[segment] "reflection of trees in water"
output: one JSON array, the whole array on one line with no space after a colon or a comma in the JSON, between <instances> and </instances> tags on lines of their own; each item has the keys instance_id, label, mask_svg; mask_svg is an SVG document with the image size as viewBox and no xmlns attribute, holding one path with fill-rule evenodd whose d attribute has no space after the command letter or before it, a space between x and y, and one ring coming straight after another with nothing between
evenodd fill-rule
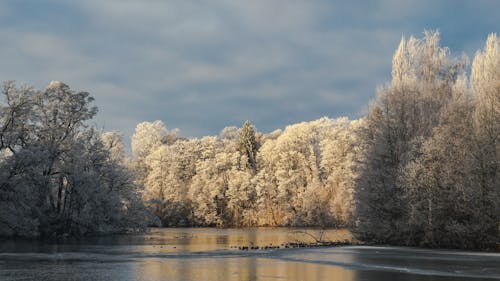
<instances>
[{"instance_id":1,"label":"reflection of trees in water","mask_svg":"<svg viewBox=\"0 0 500 281\"><path fill-rule=\"evenodd\" d=\"M354 280L355 274L353 271L347 270L340 267L303 262L285 261L273 258L249 257L240 257L238 258L199 258L172 260L168 259L142 262L136 269L136 278L140 280L227 280L272 280L276 279L291 280Z\"/></svg>"}]
</instances>

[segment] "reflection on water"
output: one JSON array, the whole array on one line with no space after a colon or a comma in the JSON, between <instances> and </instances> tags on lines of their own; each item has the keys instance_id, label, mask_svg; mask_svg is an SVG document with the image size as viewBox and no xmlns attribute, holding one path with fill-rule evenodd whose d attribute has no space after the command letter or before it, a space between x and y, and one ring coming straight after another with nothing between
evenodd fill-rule
<instances>
[{"instance_id":1,"label":"reflection on water","mask_svg":"<svg viewBox=\"0 0 500 281\"><path fill-rule=\"evenodd\" d=\"M243 251L237 250L237 246L275 246L290 242L311 242L320 235L319 230L274 228L246 229L175 228L173 229L155 229L145 234L111 236L67 241L56 243L45 243L22 241L0 241L0 280L183 280L462 280L500 280L500 254L421 250L408 248L386 247L354 247L282 249ZM325 240L344 240L352 238L347 230L329 230L324 233Z\"/></svg>"},{"instance_id":2,"label":"reflection on water","mask_svg":"<svg viewBox=\"0 0 500 281\"><path fill-rule=\"evenodd\" d=\"M246 280L354 280L354 272L340 267L309 263L299 262L291 262L273 259L257 258L230 258L221 260L220 259L205 259L174 261L149 261L137 265L136 280Z\"/></svg>"},{"instance_id":3,"label":"reflection on water","mask_svg":"<svg viewBox=\"0 0 500 281\"><path fill-rule=\"evenodd\" d=\"M260 247L269 246L279 246L284 243L297 242L313 242L321 236L326 241L352 240L352 235L346 229L332 229L328 230L297 228L290 229L284 228L259 228L237 229L191 228L165 228L167 229L155 230L143 236L143 244L153 246L142 250L151 251L148 253L159 252L194 252L235 249L240 246L256 246ZM162 245L164 248L157 249L156 245Z\"/></svg>"},{"instance_id":4,"label":"reflection on water","mask_svg":"<svg viewBox=\"0 0 500 281\"><path fill-rule=\"evenodd\" d=\"M277 246L289 242L314 242L313 237L320 237L323 231L323 239L328 241L351 240L352 236L347 230L341 229L322 230L309 228L259 228L237 229L193 228L165 228L157 229L153 228L147 234L129 235L116 235L93 238L71 239L54 243L42 243L30 241L8 241L0 242L0 252L32 252L55 253L87 250L102 252L127 252L146 253L150 254L157 253L174 253L197 252L234 249L240 246Z\"/></svg>"}]
</instances>

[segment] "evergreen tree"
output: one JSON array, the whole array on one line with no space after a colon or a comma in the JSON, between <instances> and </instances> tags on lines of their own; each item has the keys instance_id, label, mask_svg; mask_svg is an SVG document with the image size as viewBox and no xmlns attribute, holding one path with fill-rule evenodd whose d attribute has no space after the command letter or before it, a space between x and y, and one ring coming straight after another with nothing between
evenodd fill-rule
<instances>
[{"instance_id":1,"label":"evergreen tree","mask_svg":"<svg viewBox=\"0 0 500 281\"><path fill-rule=\"evenodd\" d=\"M255 128L247 119L244 123L240 131L238 141L238 147L241 154L245 157L246 163L247 168L248 168L255 172L257 168L257 164L256 157L258 148L258 144L256 141L255 132Z\"/></svg>"}]
</instances>

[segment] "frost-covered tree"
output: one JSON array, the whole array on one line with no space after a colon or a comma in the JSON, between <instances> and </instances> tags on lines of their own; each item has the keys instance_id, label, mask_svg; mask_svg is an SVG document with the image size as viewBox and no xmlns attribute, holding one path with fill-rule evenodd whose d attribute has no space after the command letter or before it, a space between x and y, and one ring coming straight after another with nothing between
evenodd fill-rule
<instances>
[{"instance_id":1,"label":"frost-covered tree","mask_svg":"<svg viewBox=\"0 0 500 281\"><path fill-rule=\"evenodd\" d=\"M97 113L97 108L90 105L93 100L87 92L75 92L62 82L52 82L47 89L40 91L25 87L17 88L11 81L5 84L3 95L5 102L0 109L2 150L4 156L0 162L0 231L0 235L32 237L36 236L79 235L123 230L129 227L141 227L144 213L136 212L141 205L134 186L122 164L113 159L102 141L101 136L88 122Z\"/></svg>"},{"instance_id":2,"label":"frost-covered tree","mask_svg":"<svg viewBox=\"0 0 500 281\"><path fill-rule=\"evenodd\" d=\"M367 117L367 123L361 138L365 152L361 163L359 176L356 180L356 201L357 235L363 239L379 242L409 245L422 245L434 247L483 248L494 247L499 238L498 215L499 186L498 157L498 139L500 119L498 114L499 86L499 62L498 40L494 34L489 37L484 51L478 52L473 63L470 88L464 70L466 59L454 60L450 59L446 48L439 47L437 33L426 33L424 39L403 39L395 54L393 62L393 78L390 85L382 89L379 98Z\"/></svg>"},{"instance_id":3,"label":"frost-covered tree","mask_svg":"<svg viewBox=\"0 0 500 281\"><path fill-rule=\"evenodd\" d=\"M379 97L368 115L367 126L362 139L365 146L365 154L356 184L357 218L359 237L380 242L400 242L404 237L407 211L403 187L400 183L399 172L418 153L423 141L431 135L433 129L439 122L440 111L450 98L453 86L458 75L464 71L464 61L451 59L447 48L439 46L439 34L435 32L426 32L423 39L402 39L393 59L392 82L379 90Z\"/></svg>"},{"instance_id":4,"label":"frost-covered tree","mask_svg":"<svg viewBox=\"0 0 500 281\"><path fill-rule=\"evenodd\" d=\"M275 201L278 209L279 216L275 216L279 225L301 224L301 220L305 217L304 207L305 193L308 187L313 188L312 185L318 186L319 174L315 159L320 155L315 155L313 146L318 145L317 136L312 133L312 127L305 123L287 127L283 134L274 141L268 141L262 146L260 156L262 166L268 172L272 173L275 179L271 179L276 185L267 187L275 190L275 198L269 198L270 200ZM260 193L273 194L272 190L262 190L261 188ZM262 201L264 205L269 207L270 202ZM263 178L269 178L264 175Z\"/></svg>"},{"instance_id":5,"label":"frost-covered tree","mask_svg":"<svg viewBox=\"0 0 500 281\"><path fill-rule=\"evenodd\" d=\"M104 132L101 137L103 143L105 147L109 152L113 160L121 163L125 163L126 159L125 146L123 142L123 134L120 132L116 131L112 131L110 132Z\"/></svg>"},{"instance_id":6,"label":"frost-covered tree","mask_svg":"<svg viewBox=\"0 0 500 281\"><path fill-rule=\"evenodd\" d=\"M498 236L498 217L495 213L498 197L493 188L484 192L484 165L482 165L481 153L482 147L478 146L481 135L476 135L474 122L475 104L468 93L467 80L463 76L455 85L452 98L441 112L439 125L434 128L432 136L424 142L417 158L408 164L403 171L401 178L406 189L409 212L408 220L409 228L406 244L413 245L421 245L437 247L472 248L485 248L494 246Z\"/></svg>"},{"instance_id":7,"label":"frost-covered tree","mask_svg":"<svg viewBox=\"0 0 500 281\"><path fill-rule=\"evenodd\" d=\"M239 137L240 133L240 128L239 128L235 126L228 126L221 130L221 131L219 135L221 140L233 141L237 139Z\"/></svg>"},{"instance_id":8,"label":"frost-covered tree","mask_svg":"<svg viewBox=\"0 0 500 281\"><path fill-rule=\"evenodd\" d=\"M224 153L218 153L212 157L205 159L197 163L196 174L193 178L190 188L189 195L192 201L192 205L194 216L194 222L199 225L218 226L222 226L226 225L228 220L226 211L227 207L226 192L228 186L227 177L223 171L230 169L230 165L226 165L226 161L220 161L226 158Z\"/></svg>"},{"instance_id":9,"label":"frost-covered tree","mask_svg":"<svg viewBox=\"0 0 500 281\"><path fill-rule=\"evenodd\" d=\"M257 221L256 210L254 205L256 198L255 187L252 181L252 173L249 171L240 169L236 166L233 166L233 168L227 172L227 188L226 192L227 204L227 210L230 214L231 221L231 225L238 227L243 226L255 226Z\"/></svg>"},{"instance_id":10,"label":"frost-covered tree","mask_svg":"<svg viewBox=\"0 0 500 281\"><path fill-rule=\"evenodd\" d=\"M257 167L256 157L258 148L258 144L256 140L255 132L255 128L249 121L245 121L242 127L239 131L238 142L238 147L241 154L245 156L246 166L253 171L255 171Z\"/></svg>"},{"instance_id":11,"label":"frost-covered tree","mask_svg":"<svg viewBox=\"0 0 500 281\"><path fill-rule=\"evenodd\" d=\"M498 240L500 228L500 222L498 219L500 216L500 179L500 40L496 34L491 34L487 39L484 50L477 53L472 64L471 83L472 94L475 107L474 114L474 130L476 143L477 147L475 155L479 162L480 171L479 176L478 183L480 183L478 190L482 195L483 200L480 205L483 207L483 211L489 219L489 229L483 230L492 235L496 235Z\"/></svg>"},{"instance_id":12,"label":"frost-covered tree","mask_svg":"<svg viewBox=\"0 0 500 281\"><path fill-rule=\"evenodd\" d=\"M487 181L494 181L498 182L499 156L500 122L500 40L496 34L492 34L487 38L485 49L477 53L472 65L471 82L471 86L475 104L475 112L474 117L476 132L482 151L484 167L488 172L490 177Z\"/></svg>"},{"instance_id":13,"label":"frost-covered tree","mask_svg":"<svg viewBox=\"0 0 500 281\"><path fill-rule=\"evenodd\" d=\"M265 225L323 225L348 224L349 215L352 211L352 181L354 174L351 161L355 156L357 144L354 137L349 129L351 122L345 118L334 120L323 118L315 121L301 123L289 126L276 139L270 138L263 144L258 154L259 164L259 171L255 179L256 189L261 223Z\"/></svg>"},{"instance_id":14,"label":"frost-covered tree","mask_svg":"<svg viewBox=\"0 0 500 281\"><path fill-rule=\"evenodd\" d=\"M434 128L432 136L424 141L417 158L413 160L404 168L400 177L406 192L405 197L408 207L408 224L406 241L402 242L411 245L422 245L438 247L469 247L478 245L484 242L484 237L475 237L474 233L478 230L474 223L482 221L476 209L479 196L474 187L476 179L475 160L471 152L474 150L472 119L473 106L467 92L466 79L462 78L456 85L453 97L441 111L439 125Z\"/></svg>"},{"instance_id":15,"label":"frost-covered tree","mask_svg":"<svg viewBox=\"0 0 500 281\"><path fill-rule=\"evenodd\" d=\"M338 224L351 225L353 220L354 204L354 180L356 176L356 167L362 152L359 139L359 131L365 127L365 119L351 121L346 118L340 118L336 120L332 129L325 132L326 136L321 140L320 144L322 153L321 165L321 173L326 189L326 194L330 212Z\"/></svg>"},{"instance_id":16,"label":"frost-covered tree","mask_svg":"<svg viewBox=\"0 0 500 281\"><path fill-rule=\"evenodd\" d=\"M195 139L191 140L179 140L170 145L161 145L146 158L146 162L149 163L149 172L145 180L145 199L154 205L156 214L162 221L162 225L187 225L191 219L189 210L190 206L187 196L192 179L196 172L196 163L200 157L199 152L199 141Z\"/></svg>"},{"instance_id":17,"label":"frost-covered tree","mask_svg":"<svg viewBox=\"0 0 500 281\"><path fill-rule=\"evenodd\" d=\"M191 183L190 194L197 222L203 225L230 226L248 226L255 225L256 216L252 213L254 210L255 193L251 174L242 163L246 163L246 157L237 150L237 139L226 139L218 140L214 138L203 138L201 143L205 143L203 157L197 162L196 173Z\"/></svg>"},{"instance_id":18,"label":"frost-covered tree","mask_svg":"<svg viewBox=\"0 0 500 281\"><path fill-rule=\"evenodd\" d=\"M131 144L133 157L133 161L129 164L134 172L135 183L143 187L144 191L143 195L145 201L149 207L153 207L156 217L161 218L158 214L163 212L165 203L162 191L165 184L163 181L164 176L163 172L158 173L159 169L165 165L161 152L163 146L174 143L178 137L178 128L169 132L162 121L157 120L153 122L143 122L138 124L132 137ZM153 201L151 194L157 194ZM156 178L159 182L153 182Z\"/></svg>"},{"instance_id":19,"label":"frost-covered tree","mask_svg":"<svg viewBox=\"0 0 500 281\"><path fill-rule=\"evenodd\" d=\"M163 143L163 140L168 133L169 133L162 121L157 120L153 122L143 122L137 125L131 142L133 154L139 159L144 159L153 151Z\"/></svg>"}]
</instances>

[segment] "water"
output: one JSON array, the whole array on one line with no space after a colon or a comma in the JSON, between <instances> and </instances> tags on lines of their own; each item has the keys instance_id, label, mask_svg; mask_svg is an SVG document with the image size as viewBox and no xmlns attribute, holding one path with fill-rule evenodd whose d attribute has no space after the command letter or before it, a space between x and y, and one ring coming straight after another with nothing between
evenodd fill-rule
<instances>
[{"instance_id":1,"label":"water","mask_svg":"<svg viewBox=\"0 0 500 281\"><path fill-rule=\"evenodd\" d=\"M313 237L319 238L321 234L318 230L273 228L244 229L177 228L179 229L154 229L146 234L112 236L79 240L69 240L62 243L42 243L23 241L0 241L0 280L191 280L376 280L500 280L500 254L473 252L428 250L394 247L347 246L343 247L317 248L238 250L237 246L277 246L289 242L313 242ZM338 240L351 239L349 232L344 230L329 230L323 233L324 240Z\"/></svg>"}]
</instances>

